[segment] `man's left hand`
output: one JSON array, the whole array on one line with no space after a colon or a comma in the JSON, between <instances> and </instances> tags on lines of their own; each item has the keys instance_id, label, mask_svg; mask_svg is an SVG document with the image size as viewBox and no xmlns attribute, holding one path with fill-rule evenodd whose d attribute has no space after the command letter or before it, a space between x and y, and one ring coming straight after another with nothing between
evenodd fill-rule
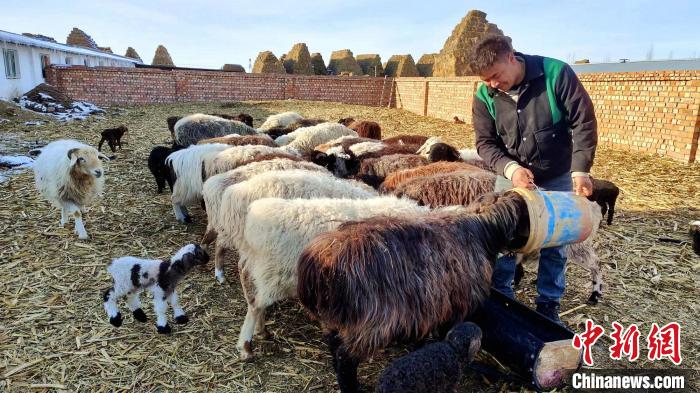
<instances>
[{"instance_id":1,"label":"man's left hand","mask_svg":"<svg viewBox=\"0 0 700 393\"><path fill-rule=\"evenodd\" d=\"M592 190L593 188L591 180L589 176L577 176L573 178L573 188L576 195L588 197L592 194Z\"/></svg>"}]
</instances>

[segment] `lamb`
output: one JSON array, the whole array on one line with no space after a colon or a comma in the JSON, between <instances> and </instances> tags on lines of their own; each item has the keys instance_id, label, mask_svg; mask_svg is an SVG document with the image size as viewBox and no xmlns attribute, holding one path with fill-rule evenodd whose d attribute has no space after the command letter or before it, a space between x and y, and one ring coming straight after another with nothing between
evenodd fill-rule
<instances>
[{"instance_id":1,"label":"lamb","mask_svg":"<svg viewBox=\"0 0 700 393\"><path fill-rule=\"evenodd\" d=\"M174 128L176 123L181 119L182 119L182 116L171 116L166 119L166 120L173 142L175 141L175 130Z\"/></svg>"},{"instance_id":2,"label":"lamb","mask_svg":"<svg viewBox=\"0 0 700 393\"><path fill-rule=\"evenodd\" d=\"M296 297L297 276L296 271L297 261L304 247L317 235L337 228L341 223L380 215L390 217L420 214L427 214L429 209L417 206L415 202L390 196L365 199L291 199L267 198L256 200L250 204L245 221L242 240L238 242L239 256L239 272L245 295L248 302L248 311L239 336L238 346L242 359L252 360L252 337L257 324L257 332L264 331L264 317L266 308L278 301Z\"/></svg>"},{"instance_id":3,"label":"lamb","mask_svg":"<svg viewBox=\"0 0 700 393\"><path fill-rule=\"evenodd\" d=\"M459 171L413 178L398 185L393 193L398 196L411 198L417 201L422 205L433 207L438 207L454 205L467 205L483 194L494 191L496 176L488 171Z\"/></svg>"},{"instance_id":4,"label":"lamb","mask_svg":"<svg viewBox=\"0 0 700 393\"><path fill-rule=\"evenodd\" d=\"M449 393L455 393L462 374L462 369L473 361L481 346L482 331L475 323L465 322L457 325L450 330L444 341L429 344L418 350L393 361L383 372L379 379L376 393L399 393L410 392L419 393L423 392L428 393L440 392Z\"/></svg>"},{"instance_id":5,"label":"lamb","mask_svg":"<svg viewBox=\"0 0 700 393\"><path fill-rule=\"evenodd\" d=\"M461 171L480 171L481 169L471 165L461 162L436 162L415 168L396 171L388 174L384 180L380 187L380 192L385 193L391 193L401 184L409 180L417 177L428 176L443 173L447 173Z\"/></svg>"},{"instance_id":6,"label":"lamb","mask_svg":"<svg viewBox=\"0 0 700 393\"><path fill-rule=\"evenodd\" d=\"M382 184L387 176L394 172L423 166L428 163L426 159L420 156L412 154L396 154L373 158L369 158L361 161L358 173L354 177L376 189Z\"/></svg>"},{"instance_id":7,"label":"lamb","mask_svg":"<svg viewBox=\"0 0 700 393\"><path fill-rule=\"evenodd\" d=\"M193 114L180 119L175 125L174 130L175 142L184 147L188 147L195 144L200 140L209 138L225 136L230 134L247 135L254 135L258 133L255 129L235 120L229 120L214 116L203 114Z\"/></svg>"},{"instance_id":8,"label":"lamb","mask_svg":"<svg viewBox=\"0 0 700 393\"><path fill-rule=\"evenodd\" d=\"M398 135L392 137L383 139L382 141L387 144L398 145L406 144L413 145L423 145L430 137L419 135Z\"/></svg>"},{"instance_id":9,"label":"lamb","mask_svg":"<svg viewBox=\"0 0 700 393\"><path fill-rule=\"evenodd\" d=\"M302 154L308 152L313 151L316 146L342 136L351 135L357 137L357 133L346 127L336 123L322 123L314 126L300 128L288 134L279 137L275 141L278 145L283 146L288 145L296 149Z\"/></svg>"},{"instance_id":10,"label":"lamb","mask_svg":"<svg viewBox=\"0 0 700 393\"><path fill-rule=\"evenodd\" d=\"M700 256L700 221L692 221L689 225L689 234L692 239L692 246L693 250L696 254Z\"/></svg>"},{"instance_id":11,"label":"lamb","mask_svg":"<svg viewBox=\"0 0 700 393\"><path fill-rule=\"evenodd\" d=\"M310 198L331 197L361 199L367 199L378 195L373 189L359 182L339 179L330 174L317 171L296 169L292 170L272 171L259 174L245 181L227 187L221 197L218 217L211 222L217 234L217 245L229 249L238 249L243 235L245 220L249 204L258 199L272 197L289 199L296 198Z\"/></svg>"},{"instance_id":12,"label":"lamb","mask_svg":"<svg viewBox=\"0 0 700 393\"><path fill-rule=\"evenodd\" d=\"M116 147L118 146L120 150L122 149L121 140L124 134L128 133L128 129L125 125L121 125L116 128L106 129L101 132L101 139L98 145L98 151L100 151L104 143L106 140L112 152L116 152Z\"/></svg>"},{"instance_id":13,"label":"lamb","mask_svg":"<svg viewBox=\"0 0 700 393\"><path fill-rule=\"evenodd\" d=\"M285 112L283 113L277 114L269 116L258 129L259 131L263 132L270 129L274 127L285 127L304 118L296 112Z\"/></svg>"},{"instance_id":14,"label":"lamb","mask_svg":"<svg viewBox=\"0 0 700 393\"><path fill-rule=\"evenodd\" d=\"M479 307L489 295L493 265L499 252L523 246L529 227L526 202L515 191L502 194L487 194L478 201L478 207L442 209L418 216L372 218L343 224L335 230L319 235L308 244L299 258L297 294L302 305L313 318L319 320L329 343L341 392L358 391L357 368L360 362L396 340L422 340L435 329L446 329L462 321Z\"/></svg>"},{"instance_id":15,"label":"lamb","mask_svg":"<svg viewBox=\"0 0 700 393\"><path fill-rule=\"evenodd\" d=\"M275 171L295 169L302 169L310 171L325 171L324 168L318 166L312 163L281 158L277 157L269 160L249 163L232 170L211 177L204 182L202 194L205 204L208 221L207 230L202 240L202 244L211 244L217 237L217 233L216 228L226 224L217 222L221 204L221 199L226 188L232 185L249 179L255 175L271 171ZM224 283L223 266L223 257L226 251L226 248L217 243L214 259L215 265L215 277L220 283Z\"/></svg>"},{"instance_id":16,"label":"lamb","mask_svg":"<svg viewBox=\"0 0 700 393\"><path fill-rule=\"evenodd\" d=\"M268 136L263 134L257 135L236 135L235 134L221 137L211 138L201 140L197 143L198 145L212 143L221 143L233 146L254 145L261 145L275 147L279 146Z\"/></svg>"},{"instance_id":17,"label":"lamb","mask_svg":"<svg viewBox=\"0 0 700 393\"><path fill-rule=\"evenodd\" d=\"M606 180L591 178L593 187L592 194L587 198L591 201L597 202L601 209L603 215L607 214L607 224L611 226L613 219L616 201L619 195L619 188L613 183Z\"/></svg>"},{"instance_id":18,"label":"lamb","mask_svg":"<svg viewBox=\"0 0 700 393\"><path fill-rule=\"evenodd\" d=\"M459 118L458 116L454 116L453 119L454 124L464 124L466 123L462 120L460 119Z\"/></svg>"},{"instance_id":19,"label":"lamb","mask_svg":"<svg viewBox=\"0 0 700 393\"><path fill-rule=\"evenodd\" d=\"M358 136L377 140L381 140L381 128L379 124L375 122L369 121L356 121L346 126L357 132Z\"/></svg>"},{"instance_id":20,"label":"lamb","mask_svg":"<svg viewBox=\"0 0 700 393\"><path fill-rule=\"evenodd\" d=\"M154 310L157 316L156 325L158 333L164 334L171 333L166 314L169 302L174 311L175 323L184 324L189 321L187 316L179 304L176 286L195 266L206 264L209 259L208 255L199 245L189 244L181 248L169 261L145 259L129 256L114 259L107 269L113 279L113 286L103 294L104 308L108 315L113 326L121 327L123 320L116 301L127 295L127 304L135 319L140 322L146 322L147 318L142 308L139 296L142 291L147 290L153 294Z\"/></svg>"},{"instance_id":21,"label":"lamb","mask_svg":"<svg viewBox=\"0 0 700 393\"><path fill-rule=\"evenodd\" d=\"M166 158L166 163L169 167L173 182L174 181L171 198L176 219L181 222L190 223L191 219L185 206L190 204L197 203L201 198L203 162L206 156L231 148L231 146L224 144L206 144L204 145L193 145L187 148L172 153Z\"/></svg>"},{"instance_id":22,"label":"lamb","mask_svg":"<svg viewBox=\"0 0 700 393\"><path fill-rule=\"evenodd\" d=\"M592 305L597 304L602 296L604 283L603 278L603 271L600 267L600 260L595 251L593 240L596 236L602 219L601 211L597 203L591 201L590 205L592 221L592 230L589 236L582 242L564 245L568 261L573 262L590 271L592 286L591 294L587 302ZM514 280L514 285L518 285L524 275L523 263L539 262L539 250L526 255L520 254L516 254L516 268Z\"/></svg>"},{"instance_id":23,"label":"lamb","mask_svg":"<svg viewBox=\"0 0 700 393\"><path fill-rule=\"evenodd\" d=\"M82 221L82 212L86 206L90 205L96 197L102 193L105 179L103 166L100 158L107 158L94 148L74 140L59 140L50 143L43 148L33 167L36 188L44 198L57 208L61 209L61 217L60 224L62 228L72 216L75 222L75 231L80 239L88 239L88 234Z\"/></svg>"},{"instance_id":24,"label":"lamb","mask_svg":"<svg viewBox=\"0 0 700 393\"><path fill-rule=\"evenodd\" d=\"M170 169L165 163L168 156L174 152L182 149L182 147L176 144L175 144L170 148L163 146L156 146L151 151L148 158L148 168L153 175L156 181L158 194L161 194L165 186L166 181L172 193L174 180L171 175Z\"/></svg>"}]
</instances>

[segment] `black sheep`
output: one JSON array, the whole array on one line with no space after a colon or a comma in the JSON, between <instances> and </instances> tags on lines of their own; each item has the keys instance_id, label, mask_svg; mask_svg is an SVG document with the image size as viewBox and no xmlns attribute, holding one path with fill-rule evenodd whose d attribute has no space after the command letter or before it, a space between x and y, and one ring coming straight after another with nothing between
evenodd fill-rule
<instances>
[{"instance_id":1,"label":"black sheep","mask_svg":"<svg viewBox=\"0 0 700 393\"><path fill-rule=\"evenodd\" d=\"M614 210L619 193L619 188L613 183L609 181L600 179L591 178L593 188L591 196L587 197L590 201L595 201L600 205L603 216L607 213L607 224L611 225L613 220Z\"/></svg>"},{"instance_id":2,"label":"black sheep","mask_svg":"<svg viewBox=\"0 0 700 393\"><path fill-rule=\"evenodd\" d=\"M100 151L104 143L106 140L112 152L115 152L117 145L121 150L121 137L128 132L128 128L123 125L116 128L106 129L101 132L101 139L98 146L98 151Z\"/></svg>"},{"instance_id":3,"label":"black sheep","mask_svg":"<svg viewBox=\"0 0 700 393\"><path fill-rule=\"evenodd\" d=\"M148 167L154 177L157 184L159 195L164 190L166 181L172 193L174 180L171 175L169 167L165 163L166 158L172 153L183 148L175 143L171 148L163 146L155 146L150 153L148 159Z\"/></svg>"},{"instance_id":4,"label":"black sheep","mask_svg":"<svg viewBox=\"0 0 700 393\"><path fill-rule=\"evenodd\" d=\"M171 116L166 119L166 120L168 127L168 129L174 142L175 139L174 132L174 127L178 120L182 119L182 116Z\"/></svg>"},{"instance_id":5,"label":"black sheep","mask_svg":"<svg viewBox=\"0 0 700 393\"><path fill-rule=\"evenodd\" d=\"M444 341L433 343L395 360L385 369L379 379L376 391L380 393L396 393L411 392L416 393L427 392L455 392L461 377L463 367L472 362L476 354L480 350L482 334L481 330L475 323L466 322L457 325L448 333Z\"/></svg>"},{"instance_id":6,"label":"black sheep","mask_svg":"<svg viewBox=\"0 0 700 393\"><path fill-rule=\"evenodd\" d=\"M460 161L461 157L458 151L454 147L450 145L445 143L440 142L432 145L429 150L428 156L429 162L446 161L451 162Z\"/></svg>"}]
</instances>

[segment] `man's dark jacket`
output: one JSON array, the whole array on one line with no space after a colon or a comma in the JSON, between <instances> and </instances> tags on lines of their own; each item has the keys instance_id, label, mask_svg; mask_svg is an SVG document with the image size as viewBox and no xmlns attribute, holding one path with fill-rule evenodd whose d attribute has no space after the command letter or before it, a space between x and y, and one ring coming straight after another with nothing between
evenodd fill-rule
<instances>
[{"instance_id":1,"label":"man's dark jacket","mask_svg":"<svg viewBox=\"0 0 700 393\"><path fill-rule=\"evenodd\" d=\"M473 104L472 120L476 135L476 145L478 153L499 175L504 175L504 167L513 160L533 172L536 181L549 179L567 172L589 172L593 162L597 139L597 125L592 101L570 66L558 60L539 56L526 55L516 52L516 56L523 58L526 66L525 76L517 89L519 96L517 103L506 93L491 88L483 84L478 88Z\"/></svg>"}]
</instances>

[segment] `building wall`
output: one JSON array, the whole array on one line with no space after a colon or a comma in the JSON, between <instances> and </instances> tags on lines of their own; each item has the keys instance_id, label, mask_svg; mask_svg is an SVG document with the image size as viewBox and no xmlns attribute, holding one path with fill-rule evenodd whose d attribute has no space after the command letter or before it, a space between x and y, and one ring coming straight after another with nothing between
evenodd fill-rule
<instances>
[{"instance_id":1,"label":"building wall","mask_svg":"<svg viewBox=\"0 0 700 393\"><path fill-rule=\"evenodd\" d=\"M388 101L391 91L390 79L385 85L384 78L311 76L275 74L254 74L174 69L170 70L147 68L103 68L93 69L82 67L51 67L49 81L75 99L87 100L98 105L217 101L236 100L275 100L292 99L329 101L372 106L378 106L382 98L382 89L384 89L384 105Z\"/></svg>"},{"instance_id":2,"label":"building wall","mask_svg":"<svg viewBox=\"0 0 700 393\"><path fill-rule=\"evenodd\" d=\"M700 71L661 71L630 73L594 73L578 75L593 100L598 122L599 144L615 148L657 154L686 162L693 162L697 159L698 141L700 134ZM419 114L449 120L456 116L471 123L471 105L474 93L480 81L474 77L456 78L399 78L395 79L397 102L397 107Z\"/></svg>"},{"instance_id":3,"label":"building wall","mask_svg":"<svg viewBox=\"0 0 700 393\"><path fill-rule=\"evenodd\" d=\"M16 50L19 60L19 68L20 78L14 79L10 79L6 77L4 59L0 57L0 99L10 99L18 97L22 94L30 90L39 84L45 81L42 75L41 55L49 55L51 64L62 65L66 65L66 58L69 57L73 65L85 65L85 61L91 67L103 66L134 67L133 63L126 60L122 61L113 59L108 59L97 56L92 56L66 52L54 49L41 48L4 42L0 42L0 48Z\"/></svg>"}]
</instances>

